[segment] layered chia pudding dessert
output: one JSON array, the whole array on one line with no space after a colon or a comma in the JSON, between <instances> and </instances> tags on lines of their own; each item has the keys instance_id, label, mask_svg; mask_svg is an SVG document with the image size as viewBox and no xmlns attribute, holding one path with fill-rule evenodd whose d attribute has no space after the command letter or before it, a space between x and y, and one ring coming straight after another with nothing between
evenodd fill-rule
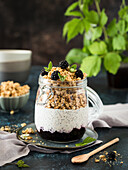
<instances>
[{"instance_id":1,"label":"layered chia pudding dessert","mask_svg":"<svg viewBox=\"0 0 128 170\"><path fill-rule=\"evenodd\" d=\"M37 92L35 108L35 123L37 130L37 131L43 139L44 139L61 142L74 141L80 139L83 135L85 133L88 120L87 93L86 87L87 85L86 73L83 73L81 70L77 69L77 65L73 64L75 65L70 66L67 61L61 61L58 67L53 67L52 62L49 63L48 67L44 67L44 69L41 73L39 77L39 87Z\"/></svg>"}]
</instances>

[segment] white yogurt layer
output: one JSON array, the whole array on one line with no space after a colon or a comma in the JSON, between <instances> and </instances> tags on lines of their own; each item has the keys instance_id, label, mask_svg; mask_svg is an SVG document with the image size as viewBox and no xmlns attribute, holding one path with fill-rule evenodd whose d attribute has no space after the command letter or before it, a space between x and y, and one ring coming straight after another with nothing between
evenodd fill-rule
<instances>
[{"instance_id":1,"label":"white yogurt layer","mask_svg":"<svg viewBox=\"0 0 128 170\"><path fill-rule=\"evenodd\" d=\"M78 109L76 110L64 110L48 108L44 108L43 106L36 104L35 107L35 124L38 131L41 129L44 131L51 131L49 132L54 133L56 131L62 133L62 132L69 133L75 128L80 129L82 127L86 127L88 122L88 109L87 107Z\"/></svg>"}]
</instances>

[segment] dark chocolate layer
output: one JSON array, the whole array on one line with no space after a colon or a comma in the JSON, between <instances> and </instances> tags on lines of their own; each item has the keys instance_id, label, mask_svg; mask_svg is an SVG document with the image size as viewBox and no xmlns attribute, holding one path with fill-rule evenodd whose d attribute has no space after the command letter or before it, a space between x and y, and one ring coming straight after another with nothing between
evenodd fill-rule
<instances>
[{"instance_id":1,"label":"dark chocolate layer","mask_svg":"<svg viewBox=\"0 0 128 170\"><path fill-rule=\"evenodd\" d=\"M64 142L77 140L81 138L82 138L83 134L84 134L86 129L83 127L82 127L79 129L74 128L70 133L62 133L56 132L52 133L48 131L44 131L41 129L40 128L40 132L38 132L40 136L44 139L55 141Z\"/></svg>"}]
</instances>

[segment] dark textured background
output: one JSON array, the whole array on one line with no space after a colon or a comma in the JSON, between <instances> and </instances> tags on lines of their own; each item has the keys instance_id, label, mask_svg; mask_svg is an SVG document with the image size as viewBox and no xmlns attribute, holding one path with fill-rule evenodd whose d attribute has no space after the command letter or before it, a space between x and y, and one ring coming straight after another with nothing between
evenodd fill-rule
<instances>
[{"instance_id":1,"label":"dark textured background","mask_svg":"<svg viewBox=\"0 0 128 170\"><path fill-rule=\"evenodd\" d=\"M55 65L61 60L65 58L66 53L73 47L78 47L76 48L82 47L82 37L78 37L73 40L67 45L66 42L62 37L62 30L63 26L67 19L64 15L64 13L67 7L74 0L0 0L0 49L30 49L33 51L32 64L38 64L46 65L51 59ZM101 7L105 8L107 13L111 20L112 17L115 16L117 17L117 11L121 3L121 0L101 0Z\"/></svg>"}]
</instances>

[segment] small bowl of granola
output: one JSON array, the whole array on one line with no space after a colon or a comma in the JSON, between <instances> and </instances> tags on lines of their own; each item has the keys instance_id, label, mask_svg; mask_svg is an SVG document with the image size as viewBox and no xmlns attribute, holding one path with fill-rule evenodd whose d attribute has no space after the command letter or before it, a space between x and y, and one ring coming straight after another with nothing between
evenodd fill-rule
<instances>
[{"instance_id":1,"label":"small bowl of granola","mask_svg":"<svg viewBox=\"0 0 128 170\"><path fill-rule=\"evenodd\" d=\"M8 112L12 113L17 111L23 107L27 102L29 98L29 93L30 87L28 85L20 86L20 84L16 82L15 83L12 81L7 81L5 82L1 82L0 89L0 110L7 112Z\"/></svg>"}]
</instances>

